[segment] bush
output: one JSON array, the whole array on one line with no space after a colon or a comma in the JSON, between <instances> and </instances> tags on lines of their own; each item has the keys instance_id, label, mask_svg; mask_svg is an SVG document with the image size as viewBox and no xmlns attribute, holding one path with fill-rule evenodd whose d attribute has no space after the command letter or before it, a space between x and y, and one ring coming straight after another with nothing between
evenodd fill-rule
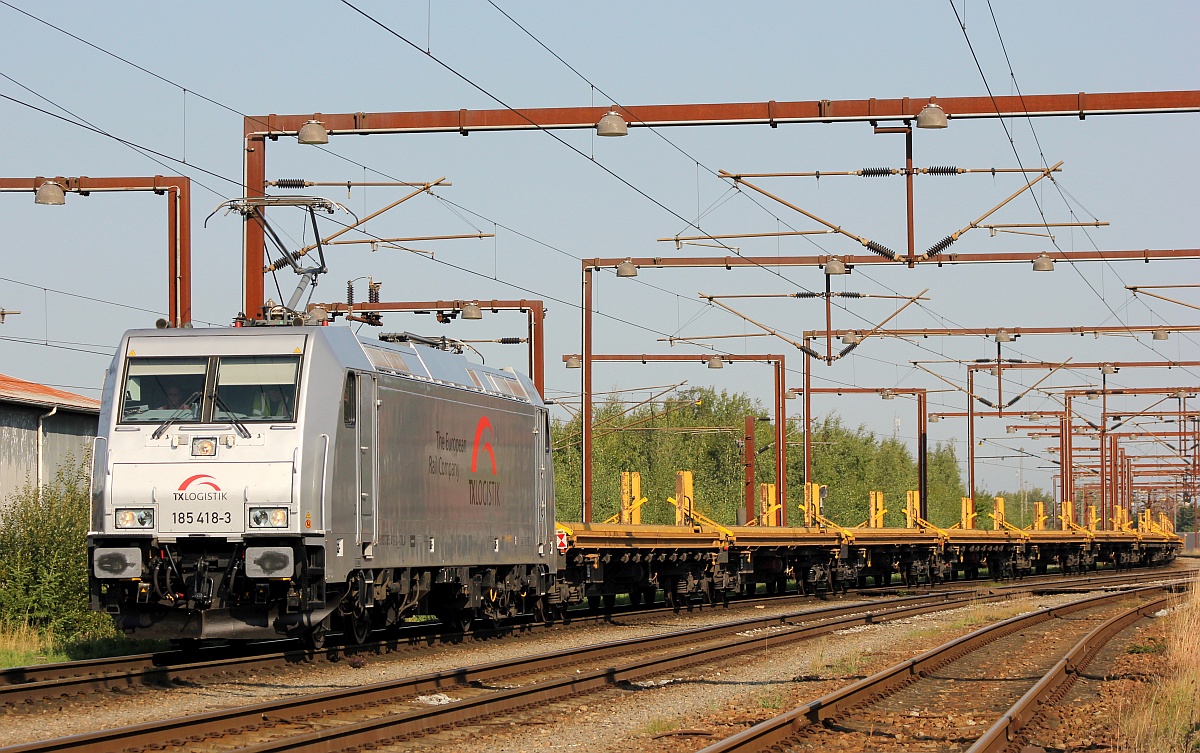
<instances>
[{"instance_id":1,"label":"bush","mask_svg":"<svg viewBox=\"0 0 1200 753\"><path fill-rule=\"evenodd\" d=\"M106 615L89 611L86 534L89 526L89 463L86 457L77 462L70 458L58 470L53 481L40 488L30 482L7 500L7 506L0 513L0 623L6 630L17 630L27 626L49 635L57 642L71 642L114 634L112 623Z\"/></svg>"}]
</instances>

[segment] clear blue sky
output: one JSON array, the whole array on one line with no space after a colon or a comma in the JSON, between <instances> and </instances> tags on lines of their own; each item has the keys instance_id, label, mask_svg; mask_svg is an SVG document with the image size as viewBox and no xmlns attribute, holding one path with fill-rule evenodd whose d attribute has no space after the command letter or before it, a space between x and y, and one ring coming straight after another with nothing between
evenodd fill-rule
<instances>
[{"instance_id":1,"label":"clear blue sky","mask_svg":"<svg viewBox=\"0 0 1200 753\"><path fill-rule=\"evenodd\" d=\"M497 0L499 6L588 79L574 74L487 2L362 2L357 5L501 100L515 106L549 106L986 95L985 79L996 94L1196 89L1200 80L1200 6L1190 2L993 2L940 2L551 4ZM0 175L190 175L194 180L194 318L224 326L240 302L240 225L234 217L203 218L222 200L240 195L242 116L246 114L496 108L497 103L339 2L171 4L4 1L0 13L0 93L168 155L161 164L121 143L7 100L0 100ZM903 164L903 142L861 124L679 129L600 140L583 131L559 136L671 210L666 211L544 133L338 137L323 151L283 140L271 145L268 176L330 181L446 178L454 184L435 197L418 198L367 226L379 237L497 231L497 239L430 244L435 260L396 250L338 246L314 300L341 300L346 280L372 274L388 299L541 297L549 303L548 382L554 396L578 391L578 372L561 369L558 356L580 350L580 257L674 254L656 238L687 231L682 215L713 234L814 228L814 223L781 206L731 193L711 172L833 171ZM151 325L166 305L165 206L152 194L68 196L66 207L36 207L28 194L2 194L0 308L22 310L0 327L0 372L96 396L111 349L124 329ZM1197 115L1163 115L1007 122L1013 144L998 121L953 122L948 130L915 135L916 164L984 168L1066 162L1055 187L1046 182L990 219L1005 222L1104 220L1111 227L1055 231L1059 249L1197 248ZM860 270L836 282L840 291L909 295L929 287L931 300L892 321L901 327L1197 324L1196 310L1130 295L1123 286L1198 282L1200 262L1075 266L1036 276L1025 265ZM754 328L697 300L697 293L791 293L824 285L817 268L777 271L645 272L632 282L603 275L597 285L597 352L666 352L659 336L754 332ZM894 248L905 245L902 179L778 179L770 185L799 206ZM932 338L916 342L870 342L833 367L818 367L816 385L945 387L911 367L912 359L988 357L996 345L980 338ZM1021 185L1020 178L1004 175L917 179L917 245L925 247L981 214ZM1174 335L1165 344L1135 337L1021 338L1005 355L1031 359L1150 360L1199 358L1198 338ZM771 373L765 365L669 373L665 367L597 368L597 389L641 387L679 381L749 391L765 400ZM915 405L849 397L817 400L816 412L834 411L881 434L914 435ZM819 301L739 301L742 311L792 334L825 326ZM441 327L429 319L391 315L384 328L481 338L522 334L522 319L511 315ZM1050 483L1045 457L981 461L982 481L994 487ZM745 254L854 253L852 240L817 236L735 242ZM974 230L955 250L1031 252L1052 248L1048 239ZM1039 453L1047 443L1011 437L994 418L980 422L986 456L1012 456L1007 446ZM835 312L835 327L864 327L891 314L897 302L866 300ZM1123 370L1114 380L1123 385L1198 384L1197 371ZM329 192L361 216L400 196L397 188ZM717 340L732 352L797 352L783 342ZM963 421L946 421L930 428L933 441L955 441L965 457ZM167 83L31 18L16 7L173 82ZM524 363L523 351L482 347L489 363ZM1063 371L1046 384L1096 384L1099 374ZM281 213L280 226L297 245L307 241L300 219ZM963 396L935 394L930 404L960 411ZM1051 401L1031 395L1021 408L1053 410ZM1033 374L1015 375L1005 392L1033 384ZM1179 290L1176 297L1200 305L1200 292ZM962 381L962 368L940 367L946 378ZM296 281L280 276L285 295Z\"/></svg>"}]
</instances>

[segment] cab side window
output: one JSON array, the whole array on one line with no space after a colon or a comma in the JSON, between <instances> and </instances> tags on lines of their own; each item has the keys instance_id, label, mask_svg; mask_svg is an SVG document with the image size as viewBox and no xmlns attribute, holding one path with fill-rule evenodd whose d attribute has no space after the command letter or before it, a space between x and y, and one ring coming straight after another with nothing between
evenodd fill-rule
<instances>
[{"instance_id":1,"label":"cab side window","mask_svg":"<svg viewBox=\"0 0 1200 753\"><path fill-rule=\"evenodd\" d=\"M343 397L343 419L346 427L354 427L356 422L357 392L356 374L352 372L347 374Z\"/></svg>"}]
</instances>

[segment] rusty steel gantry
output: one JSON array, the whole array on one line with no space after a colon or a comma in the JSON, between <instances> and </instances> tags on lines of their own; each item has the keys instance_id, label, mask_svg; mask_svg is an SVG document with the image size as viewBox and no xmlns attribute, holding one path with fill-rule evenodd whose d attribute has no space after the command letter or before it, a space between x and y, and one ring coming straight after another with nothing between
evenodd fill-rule
<instances>
[{"instance_id":1,"label":"rusty steel gantry","mask_svg":"<svg viewBox=\"0 0 1200 753\"><path fill-rule=\"evenodd\" d=\"M192 319L191 290L191 229L190 178L183 176L166 176L157 175L144 177L66 177L0 178L0 192L36 192L48 183L57 186L63 193L74 193L85 196L94 192L148 191L168 197L167 209L168 261L168 321L173 328L189 325Z\"/></svg>"},{"instance_id":2,"label":"rusty steel gantry","mask_svg":"<svg viewBox=\"0 0 1200 753\"><path fill-rule=\"evenodd\" d=\"M925 105L938 104L950 120L990 119L1020 117L1085 117L1101 115L1200 112L1200 90L1178 91L1050 94L987 97L901 98L738 103L642 105L616 108L632 127L657 127L736 125L769 125L809 123L871 123L914 120ZM457 132L463 135L481 131L593 129L609 107L548 108L320 114L314 113L244 117L244 188L246 197L263 196L266 186L266 143L284 136L296 136L309 121L319 121L329 135L354 135ZM244 223L244 314L259 318L264 301L265 235L260 223ZM976 261L1029 261L1026 255L971 255ZM1193 249L1182 255L1151 255L1146 258L1200 258L1200 250ZM804 265L824 264L823 257L809 257ZM899 261L911 265L917 261L911 252ZM1074 252L1065 252L1061 259L1071 259ZM646 266L655 266L651 260L641 260ZM865 256L854 263L870 263Z\"/></svg>"},{"instance_id":3,"label":"rusty steel gantry","mask_svg":"<svg viewBox=\"0 0 1200 753\"><path fill-rule=\"evenodd\" d=\"M871 123L914 120L926 105L937 104L954 120L1018 117L1085 117L1092 115L1200 112L1200 90L1185 91L1088 93L986 97L911 98L703 104L645 105L616 108L633 127L671 127L693 125L777 125L797 123ZM266 142L299 134L301 128L315 120L330 135L457 132L465 136L475 131L590 129L608 112L608 107L556 108L434 111L247 116L244 120L244 178L246 196L262 196L266 187ZM584 259L583 412L585 447L590 433L591 393L591 334L590 271L629 262L638 267L673 267L824 266L832 255L784 257L664 258ZM261 224L244 223L244 313L250 317L261 317L264 295L265 236ZM925 259L915 256L910 239L909 254L892 258L871 255L839 257L846 264L900 264L912 267L921 261L939 264L1033 262L1029 254L998 253L944 254ZM1056 251L1049 257L1056 261L1200 259L1200 248L1095 252ZM586 461L583 467L583 510L591 510L591 478Z\"/></svg>"}]
</instances>

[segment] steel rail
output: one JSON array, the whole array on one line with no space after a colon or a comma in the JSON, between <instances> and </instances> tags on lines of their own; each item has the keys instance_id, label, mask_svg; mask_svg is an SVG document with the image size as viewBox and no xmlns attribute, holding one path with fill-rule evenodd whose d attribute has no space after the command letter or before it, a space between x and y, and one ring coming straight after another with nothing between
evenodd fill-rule
<instances>
[{"instance_id":1,"label":"steel rail","mask_svg":"<svg viewBox=\"0 0 1200 753\"><path fill-rule=\"evenodd\" d=\"M137 655L41 665L33 665L0 670L0 705L12 706L112 689L149 685L271 669L315 661L339 661L355 655L389 653L408 648L420 648L445 637L423 632L354 646L332 646L317 652L294 647L267 653L245 653L250 647L233 648L226 646L200 648L199 653L214 657L194 662L194 653L177 650ZM991 586L988 592L1052 590L1058 592L1073 588L1089 589L1140 580L1161 578L1166 574L1152 571L1129 574L1093 575L1067 579L1055 575L1010 586ZM614 616L650 616L673 613L670 607L638 610L617 610L611 613L592 613L570 616L570 623L590 624L607 620ZM779 603L782 598L808 599L798 594L741 600L739 604ZM856 591L861 595L884 592L895 587L890 585ZM265 648L280 644L295 645L288 641L269 641L258 645ZM530 629L530 625L515 625L505 629L510 632ZM477 635L494 635L494 631L476 631Z\"/></svg>"},{"instance_id":2,"label":"steel rail","mask_svg":"<svg viewBox=\"0 0 1200 753\"><path fill-rule=\"evenodd\" d=\"M176 649L160 652L0 669L0 706L10 706L116 688L164 684L175 681L236 674L316 661L336 662L356 655L390 653L405 649L420 648L439 641L472 637L519 636L534 626L518 623L502 628L454 634L439 634L418 628L411 633L357 645L331 645L317 651L298 647L298 641L282 639L240 646L212 646L197 649L206 658L196 662L196 652ZM570 614L567 623L585 625L610 620L614 616L643 617L675 613L669 606L647 609L619 608L603 613ZM749 606L762 603L777 603L808 598L798 594L738 601L739 605ZM271 650L256 652L255 648Z\"/></svg>"},{"instance_id":3,"label":"steel rail","mask_svg":"<svg viewBox=\"0 0 1200 753\"><path fill-rule=\"evenodd\" d=\"M882 612L850 615L807 626L799 625L793 630L762 634L756 631L773 626L794 624L778 618L762 618L724 627L720 632L739 638L704 648L695 645L702 631L719 638L713 630L684 631L685 635L672 636L672 644L682 643L684 647L669 656L645 657L618 666L606 667L460 701L440 707L420 709L266 742L243 748L244 753L313 753L385 744L398 738L425 734L466 721L621 685L693 665L723 659L753 650L761 650L857 625L880 622L949 608L962 603L1006 599L1008 593L982 597L967 595L936 600L933 604L913 604ZM661 637L620 643L643 643L639 655L656 646ZM564 657L577 663L602 658L577 653Z\"/></svg>"},{"instance_id":4,"label":"steel rail","mask_svg":"<svg viewBox=\"0 0 1200 753\"><path fill-rule=\"evenodd\" d=\"M698 753L746 753L761 751L782 743L807 726L837 717L876 698L892 693L933 671L1005 636L1056 617L1091 608L1137 593L1172 587L1164 584L1086 598L1055 607L1048 607L1001 621L972 632L851 684L704 748Z\"/></svg>"},{"instance_id":5,"label":"steel rail","mask_svg":"<svg viewBox=\"0 0 1200 753\"><path fill-rule=\"evenodd\" d=\"M70 679L93 675L153 668L161 669L195 662L197 658L222 659L265 649L272 651L282 643L288 641L275 640L248 644L239 647L223 646L205 646L193 651L182 649L171 649L157 652L13 667L0 669L0 704L10 701L4 696L9 687L63 679Z\"/></svg>"},{"instance_id":6,"label":"steel rail","mask_svg":"<svg viewBox=\"0 0 1200 753\"><path fill-rule=\"evenodd\" d=\"M1006 600L1014 595L1007 589L982 593L976 591L950 592L898 598L900 605L888 610L863 604L756 618L532 656L436 672L369 685L280 700L8 747L4 753L41 753L75 751L120 751L128 748L185 747L207 738L254 731L277 724L305 724L307 719L334 715L340 710L376 706L421 693L448 689L567 665L579 666L620 655L644 656L647 651L676 648L668 657L640 658L629 664L580 673L429 709L419 709L300 736L290 736L249 750L328 750L333 736L345 747L426 731L431 727L524 706L568 694L582 693L685 666L826 633L856 625L875 623L951 608L964 603ZM741 640L698 649L697 642L723 639L731 635ZM793 629L762 634L756 632L782 626ZM754 630L753 636L736 636Z\"/></svg>"},{"instance_id":7,"label":"steel rail","mask_svg":"<svg viewBox=\"0 0 1200 753\"><path fill-rule=\"evenodd\" d=\"M1125 629L1147 615L1169 604L1170 597L1164 597L1129 610L1108 620L1093 630L1079 642L968 749L967 753L1000 753L1008 749L1017 739L1022 729L1041 714L1043 708L1053 704L1074 684L1079 674L1105 645Z\"/></svg>"}]
</instances>

